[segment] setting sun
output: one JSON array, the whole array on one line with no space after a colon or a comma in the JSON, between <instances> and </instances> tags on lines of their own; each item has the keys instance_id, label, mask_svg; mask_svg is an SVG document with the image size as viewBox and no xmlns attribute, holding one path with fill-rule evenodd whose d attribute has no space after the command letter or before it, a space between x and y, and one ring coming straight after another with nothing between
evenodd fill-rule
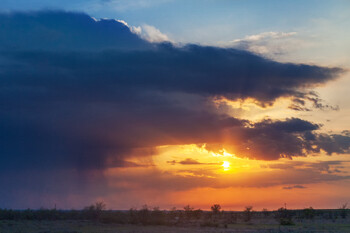
<instances>
[{"instance_id":1,"label":"setting sun","mask_svg":"<svg viewBox=\"0 0 350 233\"><path fill-rule=\"evenodd\" d=\"M227 161L223 161L222 167L223 167L225 171L229 170L230 168L230 163Z\"/></svg>"}]
</instances>

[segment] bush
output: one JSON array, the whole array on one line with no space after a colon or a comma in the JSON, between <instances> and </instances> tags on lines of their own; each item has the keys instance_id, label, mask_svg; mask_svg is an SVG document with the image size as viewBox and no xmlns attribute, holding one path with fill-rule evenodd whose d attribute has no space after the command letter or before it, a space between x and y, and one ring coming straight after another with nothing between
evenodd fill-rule
<instances>
[{"instance_id":1,"label":"bush","mask_svg":"<svg viewBox=\"0 0 350 233\"><path fill-rule=\"evenodd\" d=\"M311 207L307 208L306 207L303 211L303 217L306 219L313 219L315 216L315 210Z\"/></svg>"},{"instance_id":2,"label":"bush","mask_svg":"<svg viewBox=\"0 0 350 233\"><path fill-rule=\"evenodd\" d=\"M221 209L221 206L218 204L213 204L215 205L211 206L211 209L214 215L219 214Z\"/></svg>"},{"instance_id":3,"label":"bush","mask_svg":"<svg viewBox=\"0 0 350 233\"><path fill-rule=\"evenodd\" d=\"M291 212L286 209L287 208L282 207L278 209L276 214L275 217L279 222L282 225L294 225L294 222L292 220L292 216Z\"/></svg>"},{"instance_id":4,"label":"bush","mask_svg":"<svg viewBox=\"0 0 350 233\"><path fill-rule=\"evenodd\" d=\"M340 216L344 219L347 217L348 211L347 212L348 208L347 207L348 203L343 204L340 208Z\"/></svg>"},{"instance_id":5,"label":"bush","mask_svg":"<svg viewBox=\"0 0 350 233\"><path fill-rule=\"evenodd\" d=\"M249 222L251 220L252 216L252 211L253 207L251 206L247 206L244 211L244 216L243 220L246 222Z\"/></svg>"}]
</instances>

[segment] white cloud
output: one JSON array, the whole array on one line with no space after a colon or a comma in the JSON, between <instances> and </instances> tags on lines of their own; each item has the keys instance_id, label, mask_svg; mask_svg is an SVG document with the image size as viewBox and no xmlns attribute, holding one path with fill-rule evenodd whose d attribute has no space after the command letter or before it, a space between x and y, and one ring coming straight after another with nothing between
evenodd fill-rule
<instances>
[{"instance_id":1,"label":"white cloud","mask_svg":"<svg viewBox=\"0 0 350 233\"><path fill-rule=\"evenodd\" d=\"M142 26L142 29L140 35L142 38L150 42L158 42L171 41L166 34L163 33L158 29L153 26L149 25L147 25L146 24Z\"/></svg>"},{"instance_id":2,"label":"white cloud","mask_svg":"<svg viewBox=\"0 0 350 233\"><path fill-rule=\"evenodd\" d=\"M142 31L142 28L139 26L132 26L130 27L129 27L131 31L132 32L138 35L141 35Z\"/></svg>"},{"instance_id":3,"label":"white cloud","mask_svg":"<svg viewBox=\"0 0 350 233\"><path fill-rule=\"evenodd\" d=\"M140 36L141 36L142 32L142 28L139 26L132 26L128 25L128 23L126 21L122 20L116 20L116 21L121 23L128 27L130 30L132 32Z\"/></svg>"},{"instance_id":4,"label":"white cloud","mask_svg":"<svg viewBox=\"0 0 350 233\"><path fill-rule=\"evenodd\" d=\"M122 20L118 20L118 18L116 21L121 23L128 27L129 27L129 26L126 21Z\"/></svg>"},{"instance_id":5,"label":"white cloud","mask_svg":"<svg viewBox=\"0 0 350 233\"><path fill-rule=\"evenodd\" d=\"M126 21L119 19L113 19L116 21L120 23L121 23L129 28L131 32L136 34L141 37L141 38L153 43L154 42L156 43L168 41L168 42L172 42L174 41L170 40L168 36L160 31L160 30L153 26L145 24L141 26L133 26L129 25ZM97 19L93 17L91 17L92 19L96 21L100 21L102 19ZM103 18L107 20L109 18Z\"/></svg>"},{"instance_id":6,"label":"white cloud","mask_svg":"<svg viewBox=\"0 0 350 233\"><path fill-rule=\"evenodd\" d=\"M142 38L150 42L160 42L171 41L168 36L160 31L160 30L153 26L145 24L146 25L138 26L132 26L128 25L128 23L123 20L115 20L123 24L128 27L129 27L130 31L138 35Z\"/></svg>"},{"instance_id":7,"label":"white cloud","mask_svg":"<svg viewBox=\"0 0 350 233\"><path fill-rule=\"evenodd\" d=\"M264 32L259 34L249 35L243 38L230 41L226 42L220 42L220 45L224 47L232 47L251 51L256 53L273 57L277 55L281 55L300 49L300 47L305 46L305 42L298 38L296 32L277 32L272 31L268 32Z\"/></svg>"},{"instance_id":8,"label":"white cloud","mask_svg":"<svg viewBox=\"0 0 350 233\"><path fill-rule=\"evenodd\" d=\"M293 36L297 34L296 32L287 32L289 33L283 32L264 32L259 34L247 36L246 37L242 39L234 40L231 42L251 41L257 41L265 39L279 39Z\"/></svg>"}]
</instances>

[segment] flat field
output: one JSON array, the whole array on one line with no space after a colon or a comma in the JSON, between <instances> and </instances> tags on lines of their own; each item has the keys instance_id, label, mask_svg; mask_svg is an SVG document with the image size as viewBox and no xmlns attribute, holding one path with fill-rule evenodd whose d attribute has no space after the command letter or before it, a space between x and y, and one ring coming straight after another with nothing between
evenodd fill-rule
<instances>
[{"instance_id":1,"label":"flat field","mask_svg":"<svg viewBox=\"0 0 350 233\"><path fill-rule=\"evenodd\" d=\"M206 227L199 227L155 226L128 225L110 224L105 224L89 221L76 221L66 220L46 221L24 220L17 221L11 220L2 220L0 223L0 232L3 233L181 233L203 233L226 233L233 232L231 233L246 232L268 232L272 233L277 232L332 232L336 233L341 232L350 232L350 224L344 223L308 223L297 224L292 226L281 226L278 224L231 224L227 225L227 228L221 227L212 228Z\"/></svg>"}]
</instances>

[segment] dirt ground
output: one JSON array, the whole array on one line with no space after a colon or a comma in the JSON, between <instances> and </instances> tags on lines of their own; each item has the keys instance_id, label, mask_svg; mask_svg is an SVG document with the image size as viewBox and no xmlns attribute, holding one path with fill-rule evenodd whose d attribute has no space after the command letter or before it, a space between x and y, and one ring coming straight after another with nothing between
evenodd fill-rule
<instances>
[{"instance_id":1,"label":"dirt ground","mask_svg":"<svg viewBox=\"0 0 350 233\"><path fill-rule=\"evenodd\" d=\"M277 224L232 224L227 226L227 228L222 227L214 228L197 228L193 227L189 228L160 226L144 226L128 225L106 224L97 223L85 221L13 221L0 221L0 233L181 233L223 233L254 232L268 233L281 232L332 232L337 233L346 232L350 232L350 224L329 223L325 224L317 223L297 224L293 226L281 226Z\"/></svg>"}]
</instances>

